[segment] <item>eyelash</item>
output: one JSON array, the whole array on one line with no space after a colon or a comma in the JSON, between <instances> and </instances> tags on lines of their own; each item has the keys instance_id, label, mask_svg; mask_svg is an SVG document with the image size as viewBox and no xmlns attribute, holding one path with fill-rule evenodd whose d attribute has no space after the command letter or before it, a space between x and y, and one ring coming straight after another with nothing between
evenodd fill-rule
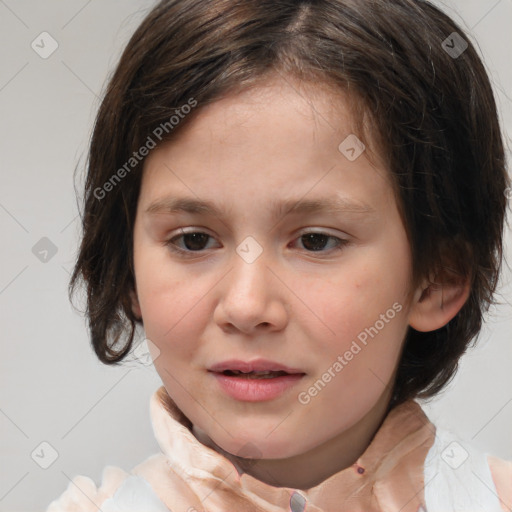
<instances>
[{"instance_id":1,"label":"eyelash","mask_svg":"<svg viewBox=\"0 0 512 512\"><path fill-rule=\"evenodd\" d=\"M172 252L176 253L185 257L191 257L195 253L201 254L204 250L193 251L184 249L177 247L174 241L181 238L186 235L196 234L207 235L210 239L214 237L206 233L199 231L192 231L188 232L184 232L165 241L164 245L169 248ZM315 254L318 253L330 253L334 251L343 249L349 242L348 240L333 236L323 232L309 231L301 234L297 239L298 240L305 236L313 234L325 236L329 239L333 239L337 240L336 246L330 250L326 251L321 250L317 251L310 251L306 250L307 253Z\"/></svg>"}]
</instances>

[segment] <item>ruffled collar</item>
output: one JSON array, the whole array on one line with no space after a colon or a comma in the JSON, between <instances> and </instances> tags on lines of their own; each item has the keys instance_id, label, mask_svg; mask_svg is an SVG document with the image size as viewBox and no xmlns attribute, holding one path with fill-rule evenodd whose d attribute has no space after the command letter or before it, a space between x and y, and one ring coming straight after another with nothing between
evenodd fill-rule
<instances>
[{"instance_id":1,"label":"ruffled collar","mask_svg":"<svg viewBox=\"0 0 512 512\"><path fill-rule=\"evenodd\" d=\"M426 456L435 439L435 428L416 401L410 400L392 409L388 414L367 448L354 464L332 475L317 485L306 490L272 486L257 479L246 473L240 474L232 462L220 453L200 442L192 433L192 424L169 396L163 385L151 396L150 411L154 434L173 471L179 474L198 496L208 496L205 506L216 510L259 511L324 512L336 510L375 512L397 511L404 512L417 512L425 509L423 494L424 482L423 467Z\"/></svg>"}]
</instances>

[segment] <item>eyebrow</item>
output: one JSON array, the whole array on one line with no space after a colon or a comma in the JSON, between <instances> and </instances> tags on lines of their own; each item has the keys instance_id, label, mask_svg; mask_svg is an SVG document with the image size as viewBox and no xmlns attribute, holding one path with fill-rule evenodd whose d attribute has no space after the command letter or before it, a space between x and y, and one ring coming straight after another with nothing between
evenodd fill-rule
<instances>
[{"instance_id":1,"label":"eyebrow","mask_svg":"<svg viewBox=\"0 0 512 512\"><path fill-rule=\"evenodd\" d=\"M327 198L305 200L295 199L289 199L271 202L271 212L273 220L280 218L286 214L301 214L324 213L335 215L350 213L376 213L375 209L365 203L354 201L339 197L325 197ZM180 197L167 197L154 201L145 211L150 214L165 214L184 213L200 215L208 215L223 218L223 212L221 208L211 201L199 200L194 198Z\"/></svg>"}]
</instances>

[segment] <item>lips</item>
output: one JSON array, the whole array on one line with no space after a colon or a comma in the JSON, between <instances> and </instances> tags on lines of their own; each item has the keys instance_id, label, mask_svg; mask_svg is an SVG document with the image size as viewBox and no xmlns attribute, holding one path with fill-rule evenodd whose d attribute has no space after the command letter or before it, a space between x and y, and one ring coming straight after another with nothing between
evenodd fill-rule
<instances>
[{"instance_id":1,"label":"lips","mask_svg":"<svg viewBox=\"0 0 512 512\"><path fill-rule=\"evenodd\" d=\"M276 377L290 375L290 374L284 371L271 371L245 372L241 372L237 370L231 371L233 370L226 370L222 372L223 375L244 378L274 378Z\"/></svg>"},{"instance_id":2,"label":"lips","mask_svg":"<svg viewBox=\"0 0 512 512\"><path fill-rule=\"evenodd\" d=\"M213 378L214 385L213 389L222 391L225 397L245 402L262 402L276 399L289 392L305 377L305 373L297 373L289 374L283 371L275 372L270 371L266 373L240 373L236 376L233 371L231 376L226 375L230 370L226 370L223 372L210 372Z\"/></svg>"},{"instance_id":3,"label":"lips","mask_svg":"<svg viewBox=\"0 0 512 512\"><path fill-rule=\"evenodd\" d=\"M234 376L236 375L240 376L247 375L257 375L262 376L269 375L274 377L283 375L296 374L302 374L306 373L299 369L290 367L275 361L260 359L249 361L236 360L232 359L217 363L211 366L208 371Z\"/></svg>"}]
</instances>

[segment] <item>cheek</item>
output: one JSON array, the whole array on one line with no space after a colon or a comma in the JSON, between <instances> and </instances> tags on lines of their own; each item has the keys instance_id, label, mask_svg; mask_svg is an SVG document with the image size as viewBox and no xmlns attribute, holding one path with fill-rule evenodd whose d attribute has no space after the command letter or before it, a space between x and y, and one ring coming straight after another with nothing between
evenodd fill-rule
<instances>
[{"instance_id":1,"label":"cheek","mask_svg":"<svg viewBox=\"0 0 512 512\"><path fill-rule=\"evenodd\" d=\"M383 304L387 305L394 293L388 286L385 290L382 281L382 273L379 268L375 268L368 264L360 262L356 264L340 266L337 272L332 274L328 279L314 279L304 283L299 295L305 298L305 303L317 314L331 334L337 337L344 337L355 333L354 329L365 325L368 321L372 320Z\"/></svg>"},{"instance_id":2,"label":"cheek","mask_svg":"<svg viewBox=\"0 0 512 512\"><path fill-rule=\"evenodd\" d=\"M200 339L196 334L204 328L201 320L207 318L205 310L206 304L205 298L215 282L185 274L183 270L169 264L169 259L163 262L160 255L151 257L151 250L135 260L135 268L138 296L143 318L145 331L147 338L157 345L163 355L172 351L173 357L179 358L182 353L189 352L194 349L194 339Z\"/></svg>"},{"instance_id":3,"label":"cheek","mask_svg":"<svg viewBox=\"0 0 512 512\"><path fill-rule=\"evenodd\" d=\"M318 355L332 358L351 349L358 354L352 358L366 364L374 362L379 366L386 361L386 365L397 358L406 327L404 299L406 291L408 261L395 245L394 250L381 247L372 248L342 266L326 280L311 280L304 284L300 292L302 297L307 297L306 303L315 313L309 325L310 334L317 342ZM322 325L321 332L312 327ZM355 342L361 347L360 351L353 343Z\"/></svg>"}]
</instances>

